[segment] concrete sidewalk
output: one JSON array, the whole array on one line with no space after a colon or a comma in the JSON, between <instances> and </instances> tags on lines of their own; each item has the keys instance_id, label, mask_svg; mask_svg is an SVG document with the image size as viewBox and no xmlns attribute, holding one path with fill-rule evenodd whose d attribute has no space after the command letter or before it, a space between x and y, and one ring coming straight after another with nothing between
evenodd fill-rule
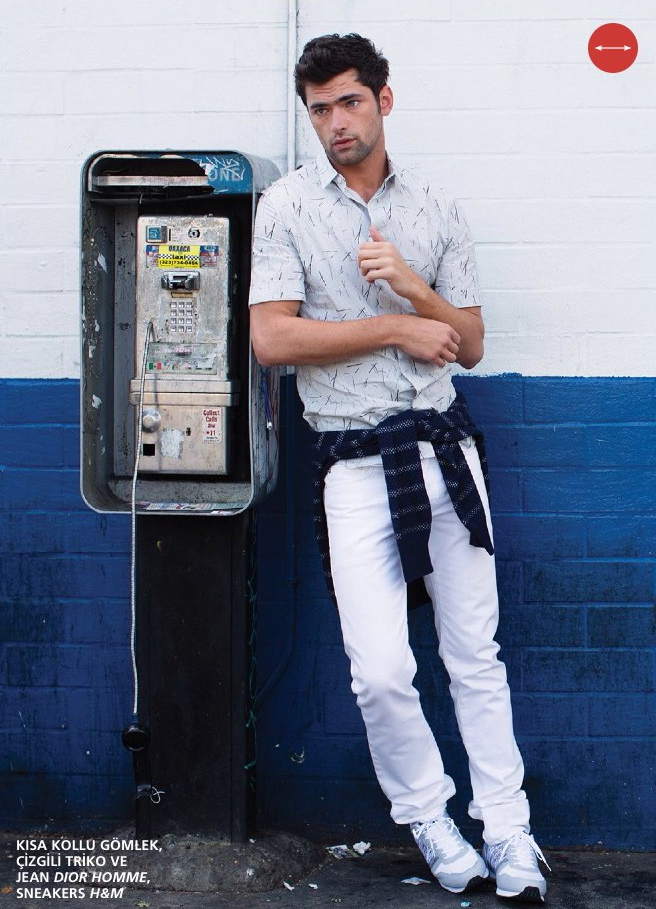
<instances>
[{"instance_id":1,"label":"concrete sidewalk","mask_svg":"<svg viewBox=\"0 0 656 909\"><path fill-rule=\"evenodd\" d=\"M278 835L276 839L278 851L270 850L271 889L253 893L249 886L258 875L254 869L258 861L263 862L267 838L239 847L215 845L211 860L225 871L229 865L237 876L227 892L193 892L193 879L184 884L185 890L124 888L120 894L114 884L95 885L99 891L96 895L103 909L250 909L426 909L496 909L509 902L498 900L491 885L468 894L454 895L443 890L433 881L416 885L402 882L408 877L431 878L427 868L415 847L374 846L361 857L334 858L324 848L309 844L303 872L291 853L299 854L299 840L290 837L286 854ZM650 853L554 850L547 854L553 871L548 876L549 887L547 902L550 909L654 909L656 905L656 854ZM54 869L47 869L51 883L27 883L28 877L18 881L16 834L3 836L0 852L0 902L5 906L20 906L26 909L76 909L90 897L90 884L86 888L85 898L68 898L69 894L18 897L18 888L54 888ZM143 866L144 858L132 853L127 867L135 871ZM184 855L180 854L170 860L184 865ZM49 841L53 835L38 834ZM164 849L160 861L168 860Z\"/></svg>"}]
</instances>

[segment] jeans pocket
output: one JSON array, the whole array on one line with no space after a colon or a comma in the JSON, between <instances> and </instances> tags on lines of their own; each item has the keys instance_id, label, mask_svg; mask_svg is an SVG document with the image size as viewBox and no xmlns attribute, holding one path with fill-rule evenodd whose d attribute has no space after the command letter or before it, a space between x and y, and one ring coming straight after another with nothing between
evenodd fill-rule
<instances>
[{"instance_id":1,"label":"jeans pocket","mask_svg":"<svg viewBox=\"0 0 656 909\"><path fill-rule=\"evenodd\" d=\"M356 459L350 459L348 460L341 460L332 465L325 477L325 483L333 485L337 483L356 483L369 477L377 471L382 471L382 465L370 464L359 464Z\"/></svg>"}]
</instances>

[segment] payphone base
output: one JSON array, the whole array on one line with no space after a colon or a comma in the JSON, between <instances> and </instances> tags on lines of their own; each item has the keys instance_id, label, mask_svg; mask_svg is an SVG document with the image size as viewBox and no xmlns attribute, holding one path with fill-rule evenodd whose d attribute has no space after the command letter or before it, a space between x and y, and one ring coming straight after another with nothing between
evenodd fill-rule
<instances>
[{"instance_id":1,"label":"payphone base","mask_svg":"<svg viewBox=\"0 0 656 909\"><path fill-rule=\"evenodd\" d=\"M252 511L218 521L190 514L183 522L174 515L137 515L137 660L140 676L139 718L150 734L149 754L152 786L163 794L155 804L144 798L147 829L139 834L148 837L160 837L167 833L210 836L221 841L245 842L253 827L254 793L252 726L248 721L254 678L251 648L253 560L254 545Z\"/></svg>"}]
</instances>

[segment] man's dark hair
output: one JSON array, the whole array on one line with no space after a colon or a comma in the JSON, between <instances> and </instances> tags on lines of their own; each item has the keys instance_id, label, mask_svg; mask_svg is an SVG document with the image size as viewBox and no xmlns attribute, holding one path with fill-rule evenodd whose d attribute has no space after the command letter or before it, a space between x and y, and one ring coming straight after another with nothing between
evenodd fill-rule
<instances>
[{"instance_id":1,"label":"man's dark hair","mask_svg":"<svg viewBox=\"0 0 656 909\"><path fill-rule=\"evenodd\" d=\"M355 33L345 35L331 34L312 39L305 46L295 69L295 84L297 93L307 107L305 86L309 83L322 84L350 69L355 69L358 74L358 81L371 89L377 101L381 90L387 82L389 75L389 67L388 62L370 40Z\"/></svg>"}]
</instances>

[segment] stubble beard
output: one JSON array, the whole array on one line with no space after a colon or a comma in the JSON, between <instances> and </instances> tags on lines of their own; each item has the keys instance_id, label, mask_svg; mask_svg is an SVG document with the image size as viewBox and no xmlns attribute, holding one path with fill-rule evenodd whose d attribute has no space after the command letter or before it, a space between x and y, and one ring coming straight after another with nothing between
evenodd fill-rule
<instances>
[{"instance_id":1,"label":"stubble beard","mask_svg":"<svg viewBox=\"0 0 656 909\"><path fill-rule=\"evenodd\" d=\"M353 137L353 144L342 151L334 148L332 144L324 145L327 156L331 162L343 166L357 165L366 159L374 149L379 139L382 132L382 122L376 132L368 141L358 137Z\"/></svg>"},{"instance_id":2,"label":"stubble beard","mask_svg":"<svg viewBox=\"0 0 656 909\"><path fill-rule=\"evenodd\" d=\"M355 139L353 144L342 151L331 146L326 150L328 158L333 162L342 166L355 165L361 163L370 154L373 149L374 145L366 143L359 139Z\"/></svg>"}]
</instances>

